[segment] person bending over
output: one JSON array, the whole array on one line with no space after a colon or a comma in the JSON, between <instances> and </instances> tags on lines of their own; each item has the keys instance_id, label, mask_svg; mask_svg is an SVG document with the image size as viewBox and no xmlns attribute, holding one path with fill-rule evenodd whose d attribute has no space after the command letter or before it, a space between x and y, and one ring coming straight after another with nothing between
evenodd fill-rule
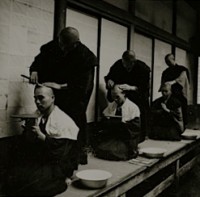
<instances>
[{"instance_id":1,"label":"person bending over","mask_svg":"<svg viewBox=\"0 0 200 197\"><path fill-rule=\"evenodd\" d=\"M118 60L111 66L107 76L105 76L106 87L108 91L107 92L107 97L108 101L112 102L112 97L110 93L113 86L119 84L121 89L126 92L127 98L137 105L138 105L139 108L141 113L141 123L140 142L144 141L148 130L149 120L149 101L150 73L150 68L143 62L137 59L136 58L135 52L131 50L127 50L122 54L122 58Z\"/></svg>"}]
</instances>

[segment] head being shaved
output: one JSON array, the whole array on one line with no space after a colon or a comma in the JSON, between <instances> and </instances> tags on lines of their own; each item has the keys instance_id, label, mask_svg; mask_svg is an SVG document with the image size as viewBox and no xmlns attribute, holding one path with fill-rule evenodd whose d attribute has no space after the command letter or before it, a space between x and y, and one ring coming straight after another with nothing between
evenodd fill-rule
<instances>
[{"instance_id":1,"label":"head being shaved","mask_svg":"<svg viewBox=\"0 0 200 197\"><path fill-rule=\"evenodd\" d=\"M120 93L125 94L121 88L120 89L120 85L115 85L111 90L112 93L118 93L116 94Z\"/></svg>"},{"instance_id":2,"label":"head being shaved","mask_svg":"<svg viewBox=\"0 0 200 197\"><path fill-rule=\"evenodd\" d=\"M171 94L172 94L171 89L171 84L167 82L167 83L162 84L161 89L160 87L163 97L167 99L167 97L168 99Z\"/></svg>"},{"instance_id":3,"label":"head being shaved","mask_svg":"<svg viewBox=\"0 0 200 197\"><path fill-rule=\"evenodd\" d=\"M125 102L126 97L124 92L120 87L120 85L116 85L112 88L111 93L112 97L115 102L120 106L121 105Z\"/></svg>"},{"instance_id":4,"label":"head being shaved","mask_svg":"<svg viewBox=\"0 0 200 197\"><path fill-rule=\"evenodd\" d=\"M53 110L54 106L55 97L52 89L48 87L41 85L36 85L34 91L34 95L35 103L39 111L43 114L51 114L49 113Z\"/></svg>"},{"instance_id":5,"label":"head being shaved","mask_svg":"<svg viewBox=\"0 0 200 197\"><path fill-rule=\"evenodd\" d=\"M50 96L54 96L54 92L53 92L52 88L39 84L38 83L35 87L34 92L38 89L43 89L41 90Z\"/></svg>"}]
</instances>

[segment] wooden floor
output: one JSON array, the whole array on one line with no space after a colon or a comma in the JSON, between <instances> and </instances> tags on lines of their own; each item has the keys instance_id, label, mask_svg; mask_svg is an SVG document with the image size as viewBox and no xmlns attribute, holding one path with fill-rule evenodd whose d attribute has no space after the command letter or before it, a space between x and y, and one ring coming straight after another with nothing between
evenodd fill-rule
<instances>
[{"instance_id":1,"label":"wooden floor","mask_svg":"<svg viewBox=\"0 0 200 197\"><path fill-rule=\"evenodd\" d=\"M138 196L153 196L164 195L163 191L169 187L170 185L174 185L173 190L171 190L173 194L178 194L177 186L179 182L179 178L182 176L195 165L197 157L199 153L200 139L200 130L187 130L186 132L199 135L196 140L182 140L178 142L167 141L163 141L147 140L139 145L139 149L146 147L158 147L165 148L167 151L164 156L164 158L158 159L147 159L149 162L145 164L138 163L130 161L122 162L107 161L96 158L92 155L89 156L89 164L84 166L80 166L79 171L85 169L101 169L106 170L112 173L112 178L108 182L106 187L98 190L83 188L75 176L71 186L63 193L56 196L61 197L75 197L82 196L80 197L93 196L91 197L100 196L110 196L114 197L121 196ZM136 159L145 158L140 156ZM174 193L174 187L177 190Z\"/></svg>"},{"instance_id":2,"label":"wooden floor","mask_svg":"<svg viewBox=\"0 0 200 197\"><path fill-rule=\"evenodd\" d=\"M83 165L79 167L78 171L86 169L101 169L106 170L112 173L112 178L110 178L106 187L97 190L93 189L88 189L81 186L80 182L74 175L72 183L66 191L61 194L57 195L57 197L95 197L100 196L111 197L115 197L119 196L124 197L156 196L167 197L175 196L182 197L200 197L200 162L197 162L200 144L200 130L187 130L187 132L198 135L197 140L182 140L178 142L166 141L145 140L143 143L139 144L139 148L150 147L161 147L167 150L163 158L159 159L152 159L146 158L142 155L137 157L137 161L147 161L142 163L138 163L134 160L126 161L108 161L96 158L91 153L89 156L89 161L88 165ZM6 139L0 139L0 161L9 153L10 145L10 138ZM189 176L182 176L188 171ZM195 167L190 172L189 170L195 165ZM173 184L173 188L169 186ZM179 186L177 187L179 181L180 180Z\"/></svg>"}]
</instances>

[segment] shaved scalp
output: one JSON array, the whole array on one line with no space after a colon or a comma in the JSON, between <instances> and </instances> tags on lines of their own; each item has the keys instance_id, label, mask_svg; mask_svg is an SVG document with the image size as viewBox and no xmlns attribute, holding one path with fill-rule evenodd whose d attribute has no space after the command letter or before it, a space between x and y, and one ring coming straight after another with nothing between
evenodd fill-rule
<instances>
[{"instance_id":1,"label":"shaved scalp","mask_svg":"<svg viewBox=\"0 0 200 197\"><path fill-rule=\"evenodd\" d=\"M35 93L36 89L43 89L41 90L50 96L54 96L54 92L53 92L52 88L46 86L40 85L36 85L34 91Z\"/></svg>"},{"instance_id":2,"label":"shaved scalp","mask_svg":"<svg viewBox=\"0 0 200 197\"><path fill-rule=\"evenodd\" d=\"M174 56L173 57L175 60L174 54L170 53L165 56L165 61L167 61L170 56Z\"/></svg>"},{"instance_id":3,"label":"shaved scalp","mask_svg":"<svg viewBox=\"0 0 200 197\"><path fill-rule=\"evenodd\" d=\"M126 60L130 60L128 61L133 60L134 61L136 59L135 54L135 52L131 50L128 50L124 52L122 56L122 59Z\"/></svg>"},{"instance_id":4,"label":"shaved scalp","mask_svg":"<svg viewBox=\"0 0 200 197\"><path fill-rule=\"evenodd\" d=\"M62 39L64 43L70 43L68 42L73 43L79 41L80 37L79 38L79 33L77 29L73 27L67 27L63 29L62 29L59 35Z\"/></svg>"}]
</instances>

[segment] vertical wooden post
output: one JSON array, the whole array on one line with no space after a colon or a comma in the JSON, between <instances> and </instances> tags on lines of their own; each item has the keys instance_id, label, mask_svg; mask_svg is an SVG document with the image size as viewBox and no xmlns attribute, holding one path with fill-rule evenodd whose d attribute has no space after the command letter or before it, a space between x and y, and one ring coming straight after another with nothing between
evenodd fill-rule
<instances>
[{"instance_id":1,"label":"vertical wooden post","mask_svg":"<svg viewBox=\"0 0 200 197\"><path fill-rule=\"evenodd\" d=\"M66 12L67 4L67 0L54 0L54 38L55 40L61 30L66 26Z\"/></svg>"},{"instance_id":2,"label":"vertical wooden post","mask_svg":"<svg viewBox=\"0 0 200 197\"><path fill-rule=\"evenodd\" d=\"M175 0L172 2L173 6L172 11L173 9L172 18L172 33L175 37L177 33L177 31L176 33L177 23L177 0ZM172 52L175 56L175 45L173 42L172 47Z\"/></svg>"},{"instance_id":3,"label":"vertical wooden post","mask_svg":"<svg viewBox=\"0 0 200 197\"><path fill-rule=\"evenodd\" d=\"M179 179L180 179L179 175L180 163L180 159L178 159L175 164L174 180L175 182L174 183L174 187L175 191L174 192L174 196L177 196L177 192L179 188Z\"/></svg>"}]
</instances>

